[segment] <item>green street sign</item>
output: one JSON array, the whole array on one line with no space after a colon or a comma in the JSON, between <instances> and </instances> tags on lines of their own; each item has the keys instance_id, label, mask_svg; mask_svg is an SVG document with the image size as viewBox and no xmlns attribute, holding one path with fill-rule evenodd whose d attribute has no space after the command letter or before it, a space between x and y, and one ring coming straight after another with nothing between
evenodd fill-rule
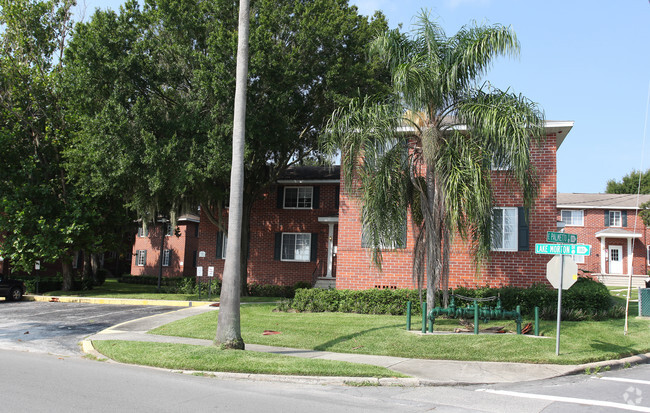
<instances>
[{"instance_id":1,"label":"green street sign","mask_svg":"<svg viewBox=\"0 0 650 413\"><path fill-rule=\"evenodd\" d=\"M535 244L535 253L540 254L565 255L584 255L586 256L590 255L590 250L591 246L583 244Z\"/></svg>"},{"instance_id":2,"label":"green street sign","mask_svg":"<svg viewBox=\"0 0 650 413\"><path fill-rule=\"evenodd\" d=\"M577 244L577 235L573 234L558 232L554 232L548 231L546 239L547 242L553 242L569 244Z\"/></svg>"}]
</instances>

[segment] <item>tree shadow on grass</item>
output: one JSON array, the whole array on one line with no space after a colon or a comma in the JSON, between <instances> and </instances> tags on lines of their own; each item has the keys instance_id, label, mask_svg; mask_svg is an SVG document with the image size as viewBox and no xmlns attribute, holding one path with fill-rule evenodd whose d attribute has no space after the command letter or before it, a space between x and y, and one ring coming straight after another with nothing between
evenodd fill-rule
<instances>
[{"instance_id":1,"label":"tree shadow on grass","mask_svg":"<svg viewBox=\"0 0 650 413\"><path fill-rule=\"evenodd\" d=\"M356 332L352 334L344 335L332 340L326 342L320 345L315 346L313 350L322 351L328 351L332 347L336 345L353 339L361 336L368 333L380 330L396 328L402 327L402 324L393 324L395 325L390 325L372 328Z\"/></svg>"},{"instance_id":2,"label":"tree shadow on grass","mask_svg":"<svg viewBox=\"0 0 650 413\"><path fill-rule=\"evenodd\" d=\"M615 344L606 342L599 340L594 340L590 345L593 349L600 352L609 353L614 353L620 356L626 356L635 354L639 353L639 349L629 346L622 346Z\"/></svg>"}]
</instances>

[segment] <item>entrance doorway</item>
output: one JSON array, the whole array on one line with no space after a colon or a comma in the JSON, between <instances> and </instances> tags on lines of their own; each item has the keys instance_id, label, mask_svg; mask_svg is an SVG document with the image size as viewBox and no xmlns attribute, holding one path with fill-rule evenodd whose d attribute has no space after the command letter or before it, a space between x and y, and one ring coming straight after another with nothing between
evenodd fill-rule
<instances>
[{"instance_id":1,"label":"entrance doorway","mask_svg":"<svg viewBox=\"0 0 650 413\"><path fill-rule=\"evenodd\" d=\"M609 269L608 274L623 274L623 267L622 256L623 246L615 246L609 245Z\"/></svg>"}]
</instances>

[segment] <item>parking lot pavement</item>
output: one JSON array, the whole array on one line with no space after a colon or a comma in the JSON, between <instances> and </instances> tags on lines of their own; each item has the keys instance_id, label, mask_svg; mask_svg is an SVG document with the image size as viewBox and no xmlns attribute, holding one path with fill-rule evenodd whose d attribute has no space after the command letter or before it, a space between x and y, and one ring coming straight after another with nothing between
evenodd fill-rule
<instances>
[{"instance_id":1,"label":"parking lot pavement","mask_svg":"<svg viewBox=\"0 0 650 413\"><path fill-rule=\"evenodd\" d=\"M51 302L16 302L0 301L0 349L5 349L48 353L67 356L78 355L82 354L78 344L82 339L109 327L123 322L166 312L178 310L178 307L156 306L133 306Z\"/></svg>"}]
</instances>

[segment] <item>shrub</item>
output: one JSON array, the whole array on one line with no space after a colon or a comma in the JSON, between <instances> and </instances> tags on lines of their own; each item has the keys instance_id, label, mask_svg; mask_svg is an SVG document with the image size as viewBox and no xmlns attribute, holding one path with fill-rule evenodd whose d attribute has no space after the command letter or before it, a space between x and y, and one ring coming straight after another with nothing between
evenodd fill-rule
<instances>
[{"instance_id":1,"label":"shrub","mask_svg":"<svg viewBox=\"0 0 650 413\"><path fill-rule=\"evenodd\" d=\"M406 311L406 302L412 301L412 314L421 314L421 307L418 292L414 290L391 290L387 289L349 290L297 289L290 307L298 311L319 312L344 312L353 313L403 315ZM454 290L454 294L474 298L484 298L499 296L505 310L514 310L518 304L524 316L533 316L535 306L540 307L540 318L550 320L555 319L557 311L557 291L544 284L536 284L527 288L509 287L493 288L488 286L472 289L461 287ZM605 286L599 282L583 276L568 290L562 292L563 320L598 320L608 318L620 317L623 313L620 309L612 308L612 302L609 292ZM455 304L459 306L470 305L467 301L456 298ZM480 306L495 306L497 301L479 302ZM440 305L440 293L435 304ZM423 299L427 291L423 291Z\"/></svg>"},{"instance_id":2,"label":"shrub","mask_svg":"<svg viewBox=\"0 0 650 413\"><path fill-rule=\"evenodd\" d=\"M111 274L109 270L105 268L99 268L96 273L94 281L96 286L100 286L104 284L107 277L109 277Z\"/></svg>"},{"instance_id":3,"label":"shrub","mask_svg":"<svg viewBox=\"0 0 650 413\"><path fill-rule=\"evenodd\" d=\"M253 283L248 285L248 291L250 296L267 297L294 298L295 292L298 289L307 289L311 288L311 284L307 282L298 282L292 286L283 286L267 284L257 284Z\"/></svg>"}]
</instances>

